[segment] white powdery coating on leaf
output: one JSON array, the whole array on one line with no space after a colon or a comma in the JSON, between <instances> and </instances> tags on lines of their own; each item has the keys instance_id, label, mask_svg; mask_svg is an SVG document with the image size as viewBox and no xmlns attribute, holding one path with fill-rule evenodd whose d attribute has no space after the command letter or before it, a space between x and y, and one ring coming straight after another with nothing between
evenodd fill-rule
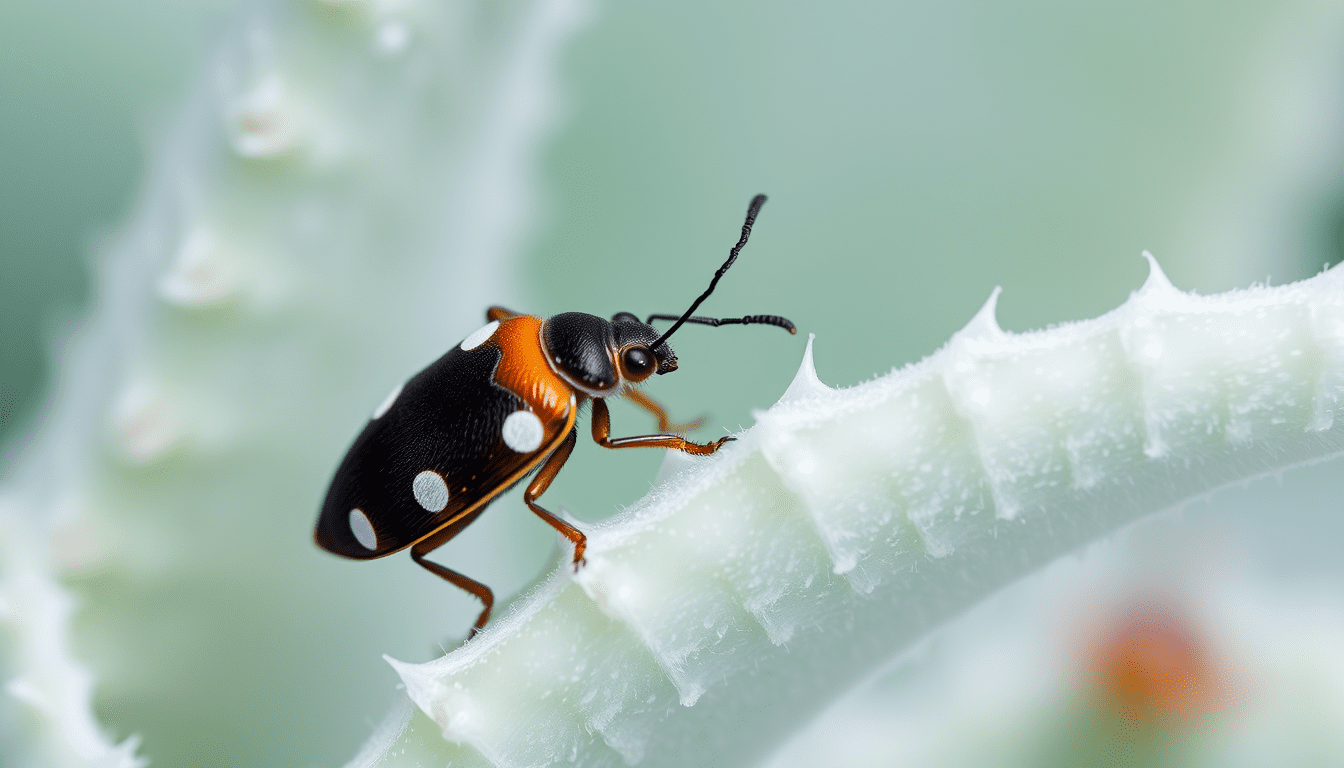
<instances>
[{"instance_id":1,"label":"white powdery coating on leaf","mask_svg":"<svg viewBox=\"0 0 1344 768\"><path fill-rule=\"evenodd\" d=\"M1322 426L1344 397L1344 271L1337 269L1298 284L1199 297L1173 289L1154 263L1148 281L1126 304L1101 318L1022 335L1003 332L993 317L997 291L967 327L934 356L875 381L846 390L830 390L814 378L810 348L793 386L752 428L714 457L685 463L647 497L618 518L590 526L586 566L573 576L565 568L470 643L437 661L419 665L394 662L411 698L454 741L470 744L495 765L739 764L754 759L753 744L771 741L891 654L1010 578L1134 519L1227 484L1344 452L1344 433ZM732 716L731 733L715 726Z\"/></svg>"}]
</instances>

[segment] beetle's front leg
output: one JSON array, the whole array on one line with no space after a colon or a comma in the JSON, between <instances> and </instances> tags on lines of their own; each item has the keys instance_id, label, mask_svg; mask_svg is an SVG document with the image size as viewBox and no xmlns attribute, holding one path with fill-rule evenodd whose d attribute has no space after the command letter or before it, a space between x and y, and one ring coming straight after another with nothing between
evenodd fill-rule
<instances>
[{"instance_id":1,"label":"beetle's front leg","mask_svg":"<svg viewBox=\"0 0 1344 768\"><path fill-rule=\"evenodd\" d=\"M705 444L694 443L679 435L671 434L644 435L610 439L610 420L609 411L603 399L595 398L593 403L592 432L594 441L605 448L658 447L677 450L694 455L709 455L714 453L726 443L736 439L730 436Z\"/></svg>"}]
</instances>

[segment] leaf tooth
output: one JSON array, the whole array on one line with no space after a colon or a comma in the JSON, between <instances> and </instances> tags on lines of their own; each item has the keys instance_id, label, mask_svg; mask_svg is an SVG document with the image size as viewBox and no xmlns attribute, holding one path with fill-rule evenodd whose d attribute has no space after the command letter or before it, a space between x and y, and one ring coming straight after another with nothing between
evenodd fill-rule
<instances>
[{"instance_id":1,"label":"leaf tooth","mask_svg":"<svg viewBox=\"0 0 1344 768\"><path fill-rule=\"evenodd\" d=\"M794 378L784 393L777 402L776 406L790 405L831 395L836 391L819 379L815 369L813 345L816 337L814 333L810 333L800 366Z\"/></svg>"},{"instance_id":2,"label":"leaf tooth","mask_svg":"<svg viewBox=\"0 0 1344 768\"><path fill-rule=\"evenodd\" d=\"M1000 344L1007 334L1000 326L997 321L997 303L1002 290L1001 286L996 286L980 309L967 324L958 332L954 338L965 340L972 340Z\"/></svg>"},{"instance_id":3,"label":"leaf tooth","mask_svg":"<svg viewBox=\"0 0 1344 768\"><path fill-rule=\"evenodd\" d=\"M1151 252L1144 250L1141 256L1148 261L1150 271L1145 281L1133 298L1150 298L1181 295L1185 293L1175 287L1168 278L1155 257Z\"/></svg>"},{"instance_id":4,"label":"leaf tooth","mask_svg":"<svg viewBox=\"0 0 1344 768\"><path fill-rule=\"evenodd\" d=\"M269 72L257 78L252 85L233 99L226 109L228 134L231 148L240 158L261 160L280 157L293 152L301 142L301 131L296 106L282 77L276 72Z\"/></svg>"},{"instance_id":5,"label":"leaf tooth","mask_svg":"<svg viewBox=\"0 0 1344 768\"><path fill-rule=\"evenodd\" d=\"M131 377L113 403L108 419L108 433L113 451L124 461L134 466L144 466L160 461L182 442L185 430L180 410L159 383L147 374L138 374Z\"/></svg>"},{"instance_id":6,"label":"leaf tooth","mask_svg":"<svg viewBox=\"0 0 1344 768\"><path fill-rule=\"evenodd\" d=\"M222 304L237 296L242 288L242 271L237 257L204 225L195 225L186 233L167 270L160 278L157 285L159 296L168 303L183 308L198 309Z\"/></svg>"}]
</instances>

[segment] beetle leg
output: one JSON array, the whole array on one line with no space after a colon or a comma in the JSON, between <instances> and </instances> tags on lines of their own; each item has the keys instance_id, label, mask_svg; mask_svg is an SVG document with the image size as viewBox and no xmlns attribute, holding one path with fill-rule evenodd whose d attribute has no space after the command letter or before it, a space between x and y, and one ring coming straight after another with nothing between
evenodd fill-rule
<instances>
[{"instance_id":1,"label":"beetle leg","mask_svg":"<svg viewBox=\"0 0 1344 768\"><path fill-rule=\"evenodd\" d=\"M584 534L535 503L537 498L545 492L571 454L577 440L577 430L572 430L568 436L545 462L525 491L524 500L531 511L571 541L574 546L573 566L576 572L585 561L583 556L586 548L586 538Z\"/></svg>"},{"instance_id":2,"label":"beetle leg","mask_svg":"<svg viewBox=\"0 0 1344 768\"><path fill-rule=\"evenodd\" d=\"M659 431L663 433L683 433L693 431L703 426L707 420L706 416L702 415L691 422L680 424L671 423L665 409L641 391L633 387L628 387L624 393L635 404L649 411L657 418Z\"/></svg>"},{"instance_id":3,"label":"beetle leg","mask_svg":"<svg viewBox=\"0 0 1344 768\"><path fill-rule=\"evenodd\" d=\"M608 407L603 399L594 398L592 421L592 432L594 441L606 448L649 447L659 447L677 450L694 455L711 455L726 443L736 439L730 436L705 444L694 443L679 435L671 434L662 434L635 436L619 438L610 438L610 419Z\"/></svg>"},{"instance_id":4,"label":"beetle leg","mask_svg":"<svg viewBox=\"0 0 1344 768\"><path fill-rule=\"evenodd\" d=\"M487 322L499 320L509 317L516 316L521 314L500 306L491 306L487 311L486 316Z\"/></svg>"},{"instance_id":5,"label":"beetle leg","mask_svg":"<svg viewBox=\"0 0 1344 768\"><path fill-rule=\"evenodd\" d=\"M421 566L481 600L484 607L470 633L468 640L482 629L488 621L493 605L493 594L489 587L464 575L433 562L423 559L432 551L445 543L456 535L476 518L485 507L445 527L415 544L411 549L412 559Z\"/></svg>"}]
</instances>

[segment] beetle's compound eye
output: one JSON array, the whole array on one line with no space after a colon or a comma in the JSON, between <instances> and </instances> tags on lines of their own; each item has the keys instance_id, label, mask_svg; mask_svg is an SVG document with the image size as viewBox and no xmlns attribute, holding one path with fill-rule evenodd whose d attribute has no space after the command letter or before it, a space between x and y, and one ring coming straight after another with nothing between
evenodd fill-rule
<instances>
[{"instance_id":1,"label":"beetle's compound eye","mask_svg":"<svg viewBox=\"0 0 1344 768\"><path fill-rule=\"evenodd\" d=\"M622 364L629 376L641 378L651 374L658 364L653 355L646 347L634 346L625 350L622 355Z\"/></svg>"}]
</instances>

